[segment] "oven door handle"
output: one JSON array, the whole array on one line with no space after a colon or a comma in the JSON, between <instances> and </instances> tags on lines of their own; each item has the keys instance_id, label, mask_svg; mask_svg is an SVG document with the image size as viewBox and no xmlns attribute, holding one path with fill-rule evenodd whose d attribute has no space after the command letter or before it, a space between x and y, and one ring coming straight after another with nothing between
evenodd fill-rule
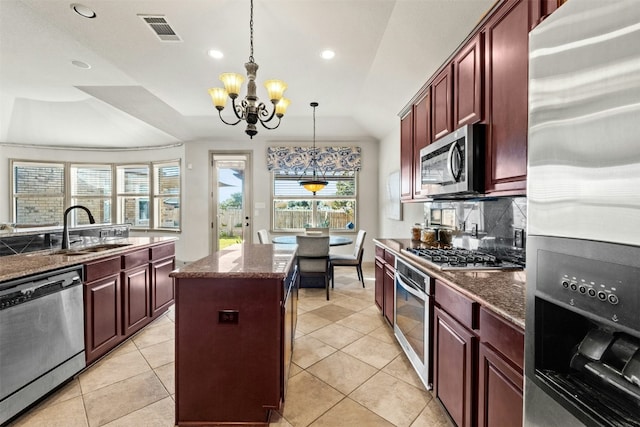
<instances>
[{"instance_id":1,"label":"oven door handle","mask_svg":"<svg viewBox=\"0 0 640 427\"><path fill-rule=\"evenodd\" d=\"M408 283L403 280L402 281L402 276L397 273L396 272L395 278L398 284L405 290L410 293L414 296L426 302L428 298L428 296L421 290L417 289L409 283Z\"/></svg>"}]
</instances>

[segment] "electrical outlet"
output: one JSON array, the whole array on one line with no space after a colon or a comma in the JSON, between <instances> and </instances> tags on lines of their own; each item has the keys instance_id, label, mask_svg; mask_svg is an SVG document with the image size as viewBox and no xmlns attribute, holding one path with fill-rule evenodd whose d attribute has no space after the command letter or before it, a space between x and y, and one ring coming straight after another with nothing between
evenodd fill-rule
<instances>
[{"instance_id":1,"label":"electrical outlet","mask_svg":"<svg viewBox=\"0 0 640 427\"><path fill-rule=\"evenodd\" d=\"M222 324L238 324L239 318L239 312L236 310L219 310L218 315L219 313L219 323Z\"/></svg>"},{"instance_id":2,"label":"electrical outlet","mask_svg":"<svg viewBox=\"0 0 640 427\"><path fill-rule=\"evenodd\" d=\"M524 243L525 237L524 230L519 228L515 228L517 229L514 229L514 244L513 242L514 247L519 248L524 248Z\"/></svg>"}]
</instances>

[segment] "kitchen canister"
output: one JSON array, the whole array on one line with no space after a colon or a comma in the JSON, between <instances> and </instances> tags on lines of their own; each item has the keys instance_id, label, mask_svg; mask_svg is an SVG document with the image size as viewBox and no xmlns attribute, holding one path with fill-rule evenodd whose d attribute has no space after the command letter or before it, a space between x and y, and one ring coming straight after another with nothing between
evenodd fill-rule
<instances>
[{"instance_id":1,"label":"kitchen canister","mask_svg":"<svg viewBox=\"0 0 640 427\"><path fill-rule=\"evenodd\" d=\"M414 240L420 240L422 227L419 223L416 223L412 226L411 231L411 239Z\"/></svg>"}]
</instances>

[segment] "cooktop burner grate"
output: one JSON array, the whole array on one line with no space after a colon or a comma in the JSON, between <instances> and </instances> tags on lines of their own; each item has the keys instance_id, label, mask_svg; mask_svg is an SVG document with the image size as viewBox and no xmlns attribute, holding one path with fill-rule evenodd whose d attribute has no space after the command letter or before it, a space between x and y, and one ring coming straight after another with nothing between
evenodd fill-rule
<instances>
[{"instance_id":1,"label":"cooktop burner grate","mask_svg":"<svg viewBox=\"0 0 640 427\"><path fill-rule=\"evenodd\" d=\"M465 269L522 269L524 266L524 256L517 254L511 255L505 254L504 257L476 250L470 250L459 248L447 247L449 248L410 248L406 251L421 259L426 261L442 270Z\"/></svg>"}]
</instances>

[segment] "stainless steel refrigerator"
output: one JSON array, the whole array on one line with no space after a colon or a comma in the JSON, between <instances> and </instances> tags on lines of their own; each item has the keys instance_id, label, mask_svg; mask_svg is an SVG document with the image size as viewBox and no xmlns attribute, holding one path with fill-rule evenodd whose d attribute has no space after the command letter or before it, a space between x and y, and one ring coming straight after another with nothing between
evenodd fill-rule
<instances>
[{"instance_id":1,"label":"stainless steel refrigerator","mask_svg":"<svg viewBox=\"0 0 640 427\"><path fill-rule=\"evenodd\" d=\"M569 0L530 33L529 76L527 299L525 342L525 391L524 426L640 426L640 0Z\"/></svg>"}]
</instances>

